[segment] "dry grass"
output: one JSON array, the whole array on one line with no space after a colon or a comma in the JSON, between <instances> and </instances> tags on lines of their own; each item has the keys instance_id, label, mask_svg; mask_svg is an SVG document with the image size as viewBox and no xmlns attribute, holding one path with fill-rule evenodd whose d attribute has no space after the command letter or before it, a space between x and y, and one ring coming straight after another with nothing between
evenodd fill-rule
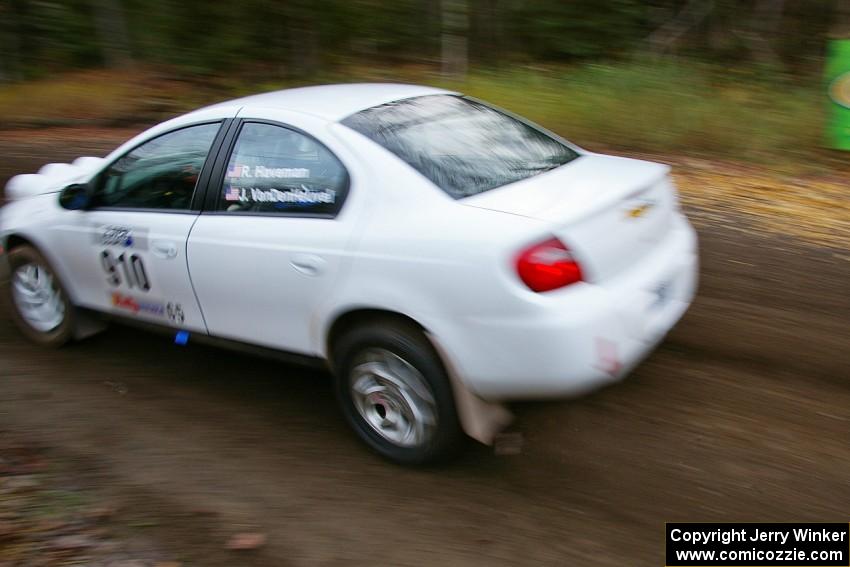
<instances>
[{"instance_id":1,"label":"dry grass","mask_svg":"<svg viewBox=\"0 0 850 567\"><path fill-rule=\"evenodd\" d=\"M7 86L0 88L0 127L7 128L52 125L73 125L85 123L113 124L125 122L137 122L156 118L166 113L190 108L193 102L200 102L200 97L195 97L190 86L176 82L158 73L141 69L121 72L109 71L94 71L76 72L32 82Z\"/></svg>"},{"instance_id":2,"label":"dry grass","mask_svg":"<svg viewBox=\"0 0 850 567\"><path fill-rule=\"evenodd\" d=\"M124 72L106 71L77 72L36 82L0 88L0 127L89 123L108 124L151 121L206 103L250 93L315 83L366 81L395 81L432 84L466 92L522 114L583 145L691 155L708 155L773 164L805 161L824 152L820 146L825 100L817 80L805 87L785 79L689 62L631 61L608 65L587 65L580 67L518 67L493 72L477 71L461 82L446 81L430 67L365 68L349 67L301 81L258 81L232 74L214 77L182 76L175 70L164 72L141 68Z\"/></svg>"},{"instance_id":3,"label":"dry grass","mask_svg":"<svg viewBox=\"0 0 850 567\"><path fill-rule=\"evenodd\" d=\"M751 223L751 227L736 227L798 238L840 251L840 258L850 261L850 207L845 178L833 175L786 175L750 165L721 163L688 158L673 170L684 203L697 208L696 216L706 222L728 224L730 216L724 213L729 209L745 216Z\"/></svg>"}]
</instances>

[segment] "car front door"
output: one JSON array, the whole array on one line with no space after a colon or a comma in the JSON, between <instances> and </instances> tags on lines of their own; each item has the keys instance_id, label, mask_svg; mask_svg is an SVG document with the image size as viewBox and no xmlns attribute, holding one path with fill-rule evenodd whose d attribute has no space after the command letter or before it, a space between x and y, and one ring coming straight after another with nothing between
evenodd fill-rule
<instances>
[{"instance_id":1,"label":"car front door","mask_svg":"<svg viewBox=\"0 0 850 567\"><path fill-rule=\"evenodd\" d=\"M115 161L94 179L90 206L85 210L67 212L64 221L54 228L56 246L67 259L74 285L75 302L81 306L178 328L206 332L203 316L193 291L186 261L186 244L188 235L199 214L192 203L209 155L223 122L218 121L184 127L148 140Z\"/></svg>"},{"instance_id":2,"label":"car front door","mask_svg":"<svg viewBox=\"0 0 850 567\"><path fill-rule=\"evenodd\" d=\"M254 344L305 354L314 354L311 341L316 311L346 265L346 250L354 230L354 217L346 203L349 186L348 170L326 145L304 131L283 123L287 117L281 114L279 122L244 119L239 126L229 154L222 154L210 182L205 210L193 228L188 243L189 268L211 334ZM296 117L304 129L307 118Z\"/></svg>"}]
</instances>

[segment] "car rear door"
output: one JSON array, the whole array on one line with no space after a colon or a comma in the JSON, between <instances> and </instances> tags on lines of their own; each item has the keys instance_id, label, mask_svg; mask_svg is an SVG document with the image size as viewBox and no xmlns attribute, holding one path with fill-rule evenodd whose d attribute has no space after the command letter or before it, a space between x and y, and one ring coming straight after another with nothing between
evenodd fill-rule
<instances>
[{"instance_id":1,"label":"car rear door","mask_svg":"<svg viewBox=\"0 0 850 567\"><path fill-rule=\"evenodd\" d=\"M93 191L90 207L85 210L65 212L61 222L51 229L55 246L67 261L73 282L74 300L80 306L176 327L206 332L205 322L191 284L186 259L186 244L189 233L199 214L196 191L208 176L208 157L223 137L225 121L214 121L182 127L147 140L113 162L92 181Z\"/></svg>"},{"instance_id":2,"label":"car rear door","mask_svg":"<svg viewBox=\"0 0 850 567\"><path fill-rule=\"evenodd\" d=\"M210 334L249 343L304 354L316 354L312 333L317 328L316 312L345 268L357 218L351 210L349 191L352 179L338 152L328 148L324 121L276 109L259 112L265 119L241 118L223 144L229 149L221 152L208 187L205 209L192 229L188 244L189 268Z\"/></svg>"}]
</instances>

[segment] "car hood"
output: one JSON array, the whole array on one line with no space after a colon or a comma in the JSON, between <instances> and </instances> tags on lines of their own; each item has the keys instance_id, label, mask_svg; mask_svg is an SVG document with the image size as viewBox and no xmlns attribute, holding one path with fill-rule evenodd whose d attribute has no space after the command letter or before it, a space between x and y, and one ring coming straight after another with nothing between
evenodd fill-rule
<instances>
[{"instance_id":1,"label":"car hood","mask_svg":"<svg viewBox=\"0 0 850 567\"><path fill-rule=\"evenodd\" d=\"M22 174L12 177L5 186L5 196L7 200L17 200L59 191L69 184L86 181L96 171L102 166L105 158L93 157L81 157L76 159L71 163L53 163L42 166L36 174Z\"/></svg>"}]
</instances>

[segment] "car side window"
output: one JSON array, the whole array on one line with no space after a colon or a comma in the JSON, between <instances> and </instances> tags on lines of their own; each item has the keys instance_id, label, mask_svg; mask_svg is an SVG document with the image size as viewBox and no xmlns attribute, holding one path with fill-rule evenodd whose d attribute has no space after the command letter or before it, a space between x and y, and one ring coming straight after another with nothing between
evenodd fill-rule
<instances>
[{"instance_id":1,"label":"car side window","mask_svg":"<svg viewBox=\"0 0 850 567\"><path fill-rule=\"evenodd\" d=\"M337 215L342 205L348 189L348 174L341 162L323 145L307 135L292 129L267 123L247 122L242 127L231 155L220 192L218 210L232 213L276 213L292 215Z\"/></svg>"},{"instance_id":2,"label":"car side window","mask_svg":"<svg viewBox=\"0 0 850 567\"><path fill-rule=\"evenodd\" d=\"M96 182L93 203L93 207L109 207L184 210L190 209L192 197L202 168L221 123L212 123L187 127L164 134L142 144L115 162L101 174Z\"/></svg>"}]
</instances>

